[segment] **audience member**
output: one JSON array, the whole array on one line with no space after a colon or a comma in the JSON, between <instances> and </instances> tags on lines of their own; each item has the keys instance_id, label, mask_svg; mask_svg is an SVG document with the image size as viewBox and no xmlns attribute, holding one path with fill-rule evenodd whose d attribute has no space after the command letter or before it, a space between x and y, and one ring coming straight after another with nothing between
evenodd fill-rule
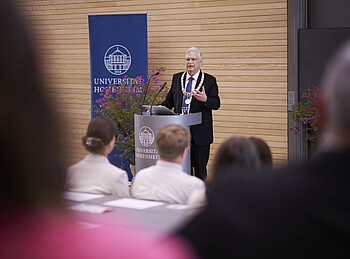
<instances>
[{"instance_id":1,"label":"audience member","mask_svg":"<svg viewBox=\"0 0 350 259\"><path fill-rule=\"evenodd\" d=\"M82 144L91 154L87 155L84 159L68 168L67 181L67 188L71 191L94 193L103 193L123 197L129 196L128 178L126 171L120 169L110 163L107 157L113 150L115 142L115 128L113 122L109 119L102 117L96 117L90 121L86 135L82 139Z\"/></svg>"},{"instance_id":2,"label":"audience member","mask_svg":"<svg viewBox=\"0 0 350 259\"><path fill-rule=\"evenodd\" d=\"M272 168L272 153L269 146L263 139L255 137L250 137L249 139L254 143L256 147L260 158L261 164L261 168L264 169L268 169Z\"/></svg>"},{"instance_id":3,"label":"audience member","mask_svg":"<svg viewBox=\"0 0 350 259\"><path fill-rule=\"evenodd\" d=\"M159 159L155 165L141 170L136 174L132 188L132 195L137 198L162 201L172 203L186 204L189 195L196 189L204 189L205 187L203 181L193 176L189 175L182 170L182 164L186 157L187 152L190 146L191 135L188 129L179 125L169 125L160 129L156 135L156 143Z\"/></svg>"},{"instance_id":4,"label":"audience member","mask_svg":"<svg viewBox=\"0 0 350 259\"><path fill-rule=\"evenodd\" d=\"M256 148L253 142L249 139L245 137L241 136L233 136L222 143L219 148L215 156L212 167L211 173L206 181L207 191L210 191L212 185L215 180L222 171L224 167L230 166L231 170L229 173L233 173L240 170L254 170L260 169L260 161L258 153ZM206 204L206 192L195 191L190 197L188 203L189 210L194 214L199 212Z\"/></svg>"},{"instance_id":5,"label":"audience member","mask_svg":"<svg viewBox=\"0 0 350 259\"><path fill-rule=\"evenodd\" d=\"M209 187L214 179L222 172L222 168L229 166L233 171L237 171L241 169L260 169L261 164L257 150L257 149L253 142L249 139L243 136L233 136L222 143L215 156L212 167L212 172L210 177L207 182L207 187Z\"/></svg>"},{"instance_id":6,"label":"audience member","mask_svg":"<svg viewBox=\"0 0 350 259\"><path fill-rule=\"evenodd\" d=\"M156 239L141 229L126 228L102 224L90 229L82 229L76 220L73 213L66 210L61 197L64 186L66 173L60 165L61 150L57 144L61 142L58 130L62 127L51 110L41 88L40 79L31 43L20 17L12 5L12 1L2 0L0 4L0 94L1 98L0 107L0 118L2 125L0 129L0 140L1 146L5 152L1 155L0 208L0 252L1 258L153 258L190 258L191 254L182 241L176 238Z\"/></svg>"},{"instance_id":7,"label":"audience member","mask_svg":"<svg viewBox=\"0 0 350 259\"><path fill-rule=\"evenodd\" d=\"M323 79L323 106L321 110L323 127L323 143L317 156L307 165L301 168L290 168L253 175L243 172L239 174L222 173L219 180L214 183L213 188L208 195L208 204L201 214L194 218L181 232L191 242L202 258L215 258L219 255L224 258L348 258L350 254L349 242L350 238L350 189L348 185L350 181L349 167L350 153L350 44L349 41L327 69Z\"/></svg>"}]
</instances>

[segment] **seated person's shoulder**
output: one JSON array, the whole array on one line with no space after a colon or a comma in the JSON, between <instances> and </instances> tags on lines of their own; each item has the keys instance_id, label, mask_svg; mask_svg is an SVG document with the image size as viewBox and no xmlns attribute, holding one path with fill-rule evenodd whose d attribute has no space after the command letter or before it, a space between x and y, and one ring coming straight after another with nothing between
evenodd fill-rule
<instances>
[{"instance_id":1,"label":"seated person's shoulder","mask_svg":"<svg viewBox=\"0 0 350 259\"><path fill-rule=\"evenodd\" d=\"M205 186L204 181L194 176L188 174L184 172L183 171L182 176L183 180L194 185L198 186L203 187Z\"/></svg>"},{"instance_id":2,"label":"seated person's shoulder","mask_svg":"<svg viewBox=\"0 0 350 259\"><path fill-rule=\"evenodd\" d=\"M145 168L138 171L135 176L135 179L141 178L149 176L152 171L153 166L151 166L146 168Z\"/></svg>"},{"instance_id":3,"label":"seated person's shoulder","mask_svg":"<svg viewBox=\"0 0 350 259\"><path fill-rule=\"evenodd\" d=\"M189 196L186 204L188 208L189 213L194 215L199 213L206 205L206 193L205 188L197 188L192 191Z\"/></svg>"}]
</instances>

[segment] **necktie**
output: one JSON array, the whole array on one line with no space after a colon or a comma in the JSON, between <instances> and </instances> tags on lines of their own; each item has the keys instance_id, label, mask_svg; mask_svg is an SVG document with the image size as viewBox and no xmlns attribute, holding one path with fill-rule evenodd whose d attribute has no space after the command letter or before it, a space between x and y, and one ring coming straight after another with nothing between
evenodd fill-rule
<instances>
[{"instance_id":1,"label":"necktie","mask_svg":"<svg viewBox=\"0 0 350 259\"><path fill-rule=\"evenodd\" d=\"M186 92L190 93L192 90L192 82L194 79L195 78L191 77L190 76L189 81L186 87ZM185 94L183 97L183 100L182 107L188 107L189 105L190 104L186 104L185 101L187 99L189 99L189 96L188 98Z\"/></svg>"}]
</instances>

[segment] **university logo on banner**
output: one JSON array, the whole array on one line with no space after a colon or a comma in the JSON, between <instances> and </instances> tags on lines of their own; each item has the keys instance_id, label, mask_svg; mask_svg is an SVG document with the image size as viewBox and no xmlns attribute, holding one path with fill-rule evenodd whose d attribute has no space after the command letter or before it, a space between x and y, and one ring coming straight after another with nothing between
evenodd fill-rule
<instances>
[{"instance_id":1,"label":"university logo on banner","mask_svg":"<svg viewBox=\"0 0 350 259\"><path fill-rule=\"evenodd\" d=\"M130 68L132 59L131 60L131 55L127 48L121 45L112 45L106 52L104 58L105 66L108 71L112 74L117 75L121 75L127 72Z\"/></svg>"},{"instance_id":2,"label":"university logo on banner","mask_svg":"<svg viewBox=\"0 0 350 259\"><path fill-rule=\"evenodd\" d=\"M135 78L139 76L147 77L148 69L147 40L147 18L146 14L123 14L89 15L88 19L89 23L90 57L91 97L91 110L96 104L96 100L101 98L100 94L103 89L113 84L117 86L128 78ZM117 151L115 149L108 157L113 164L119 167L123 164L128 164L127 161L115 156ZM128 169L129 180L132 176ZM97 116L93 112L92 117Z\"/></svg>"}]
</instances>

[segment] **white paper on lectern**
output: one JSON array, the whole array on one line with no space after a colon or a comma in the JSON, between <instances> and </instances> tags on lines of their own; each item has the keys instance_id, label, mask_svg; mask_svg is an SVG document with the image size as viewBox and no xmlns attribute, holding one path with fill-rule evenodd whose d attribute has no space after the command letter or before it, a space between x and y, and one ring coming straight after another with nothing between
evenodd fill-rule
<instances>
[{"instance_id":1,"label":"white paper on lectern","mask_svg":"<svg viewBox=\"0 0 350 259\"><path fill-rule=\"evenodd\" d=\"M152 201L142 200L128 198L124 198L122 199L114 200L103 203L103 205L108 206L120 207L127 208L136 209L141 210L150 208L160 206L164 204L163 202Z\"/></svg>"},{"instance_id":2,"label":"white paper on lectern","mask_svg":"<svg viewBox=\"0 0 350 259\"><path fill-rule=\"evenodd\" d=\"M105 195L99 194L90 194L86 193L72 192L67 192L63 193L63 198L68 200L82 202L80 201L85 201L100 198L104 196Z\"/></svg>"}]
</instances>

